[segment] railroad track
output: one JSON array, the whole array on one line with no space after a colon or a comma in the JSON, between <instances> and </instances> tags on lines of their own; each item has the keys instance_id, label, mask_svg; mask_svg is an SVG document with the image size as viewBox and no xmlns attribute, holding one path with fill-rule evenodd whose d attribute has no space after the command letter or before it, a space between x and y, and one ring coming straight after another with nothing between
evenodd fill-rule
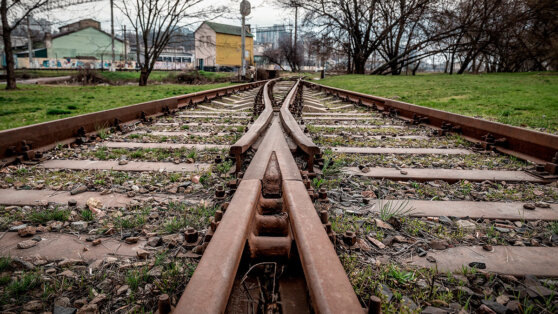
<instances>
[{"instance_id":1,"label":"railroad track","mask_svg":"<svg viewBox=\"0 0 558 314\"><path fill-rule=\"evenodd\" d=\"M458 311L470 303L468 310L524 310L530 307L541 312L553 312L556 283L545 278L558 276L555 258L558 242L558 190L556 184L556 136L433 111L382 98L335 89L305 81L270 81L187 95L118 110L1 132L0 151L6 165L1 171L0 204L4 204L2 228L19 232L4 232L0 239L0 253L31 262L32 269L47 279L41 286L46 291L68 279L75 284L80 276L94 291L61 293L72 301L69 307L89 307L102 312L156 310L160 313L240 312L331 313L376 312L382 307L386 312ZM2 303L4 310L20 310L31 305L15 299ZM39 302L46 311L60 295L59 289ZM12 270L16 279L31 271L18 261ZM111 130L99 127L115 124ZM507 154L530 160L525 162Z\"/></svg>"}]
</instances>

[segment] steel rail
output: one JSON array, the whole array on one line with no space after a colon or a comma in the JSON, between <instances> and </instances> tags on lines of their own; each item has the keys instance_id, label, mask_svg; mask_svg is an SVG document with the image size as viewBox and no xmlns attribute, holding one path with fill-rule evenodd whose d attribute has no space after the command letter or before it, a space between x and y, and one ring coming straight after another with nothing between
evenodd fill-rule
<instances>
[{"instance_id":1,"label":"steel rail","mask_svg":"<svg viewBox=\"0 0 558 314\"><path fill-rule=\"evenodd\" d=\"M193 93L116 108L57 120L26 126L0 131L0 156L3 164L9 163L19 156L24 156L29 159L37 152L48 150L61 143L72 143L76 138L94 134L100 129L139 120L158 115L188 106L192 106L196 104L230 94L234 92L247 90L262 85L268 81L260 81L252 83L231 86Z\"/></svg>"},{"instance_id":2,"label":"steel rail","mask_svg":"<svg viewBox=\"0 0 558 314\"><path fill-rule=\"evenodd\" d=\"M400 117L419 123L424 123L438 128L461 133L466 139L484 144L501 152L540 164L548 164L555 165L558 151L558 136L551 134L472 117L462 115L416 105L389 99L327 86L312 82L304 81L304 85L312 89L317 89L349 101L393 113Z\"/></svg>"},{"instance_id":3,"label":"steel rail","mask_svg":"<svg viewBox=\"0 0 558 314\"><path fill-rule=\"evenodd\" d=\"M300 149L305 152L308 157L307 162L307 169L309 172L313 172L313 164L315 155L320 154L320 148L311 141L304 133L291 113L289 109L290 104L294 101L294 96L301 85L301 80L299 79L288 93L280 110L281 122L285 130Z\"/></svg>"},{"instance_id":4,"label":"steel rail","mask_svg":"<svg viewBox=\"0 0 558 314\"><path fill-rule=\"evenodd\" d=\"M235 157L236 165L236 172L241 171L242 161L242 156L257 140L262 134L268 126L271 120L273 111L272 102L269 96L270 84L273 80L269 80L263 87L263 95L265 108L256 121L252 124L247 132L234 144L230 148L230 155Z\"/></svg>"},{"instance_id":5,"label":"steel rail","mask_svg":"<svg viewBox=\"0 0 558 314\"><path fill-rule=\"evenodd\" d=\"M285 133L296 134L295 128L282 127L281 117L273 115L271 124L265 133L262 141L209 243L196 269L176 307L175 313L222 313L226 311L245 247L249 248L250 256L258 258L262 256L294 258L290 252L294 238L309 293L311 298L311 304L305 304L318 313L363 313L363 309L336 254L335 249L329 238L309 196L300 171L286 141ZM273 207L273 204L285 207L289 224L280 216L264 216L263 207ZM278 192L283 195L279 198L266 198L265 194L271 185L271 190L279 188ZM287 232L286 236L272 237L265 235L279 231ZM285 307L297 304L295 300L281 300ZM296 84L292 90L293 94L302 85ZM297 123L291 127L300 128Z\"/></svg>"}]
</instances>

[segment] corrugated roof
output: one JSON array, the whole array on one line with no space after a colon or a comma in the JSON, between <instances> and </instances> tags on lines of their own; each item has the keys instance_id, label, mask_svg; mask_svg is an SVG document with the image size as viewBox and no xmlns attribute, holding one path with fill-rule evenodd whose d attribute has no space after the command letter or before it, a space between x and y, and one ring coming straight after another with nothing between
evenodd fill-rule
<instances>
[{"instance_id":1,"label":"corrugated roof","mask_svg":"<svg viewBox=\"0 0 558 314\"><path fill-rule=\"evenodd\" d=\"M230 25L212 22L206 21L204 23L206 24L211 28L217 33L218 33L241 36L241 26ZM246 36L248 37L252 37L254 36L250 32L246 32Z\"/></svg>"}]
</instances>

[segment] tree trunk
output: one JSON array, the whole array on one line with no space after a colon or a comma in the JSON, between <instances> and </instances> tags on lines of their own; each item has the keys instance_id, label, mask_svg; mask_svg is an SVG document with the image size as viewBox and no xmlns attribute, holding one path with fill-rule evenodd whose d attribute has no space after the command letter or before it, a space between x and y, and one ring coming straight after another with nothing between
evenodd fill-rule
<instances>
[{"instance_id":1,"label":"tree trunk","mask_svg":"<svg viewBox=\"0 0 558 314\"><path fill-rule=\"evenodd\" d=\"M412 70L412 75L414 76L416 75L416 71L417 71L420 65L421 61L419 60L416 65Z\"/></svg>"},{"instance_id":2,"label":"tree trunk","mask_svg":"<svg viewBox=\"0 0 558 314\"><path fill-rule=\"evenodd\" d=\"M351 69L351 55L349 51L347 54L347 74L352 74Z\"/></svg>"},{"instance_id":3,"label":"tree trunk","mask_svg":"<svg viewBox=\"0 0 558 314\"><path fill-rule=\"evenodd\" d=\"M139 80L139 86L147 86L148 79L150 72L147 68L143 67L142 67Z\"/></svg>"},{"instance_id":4,"label":"tree trunk","mask_svg":"<svg viewBox=\"0 0 558 314\"><path fill-rule=\"evenodd\" d=\"M453 73L455 57L455 51L453 51L450 59L450 63L449 65L450 69L449 74L452 75Z\"/></svg>"},{"instance_id":5,"label":"tree trunk","mask_svg":"<svg viewBox=\"0 0 558 314\"><path fill-rule=\"evenodd\" d=\"M364 58L360 55L358 54L354 54L353 59L354 73L357 74L365 74L365 70L366 58Z\"/></svg>"},{"instance_id":6,"label":"tree trunk","mask_svg":"<svg viewBox=\"0 0 558 314\"><path fill-rule=\"evenodd\" d=\"M16 82L15 71L15 62L14 58L12 45L11 40L11 30L8 25L6 8L5 7L5 3L3 3L2 8L1 17L2 15L2 34L4 45L4 50L6 58L6 67L7 79L6 90L12 90L17 88Z\"/></svg>"},{"instance_id":7,"label":"tree trunk","mask_svg":"<svg viewBox=\"0 0 558 314\"><path fill-rule=\"evenodd\" d=\"M398 75L400 74L399 63L397 61L393 61L389 63L389 64L391 75Z\"/></svg>"}]
</instances>

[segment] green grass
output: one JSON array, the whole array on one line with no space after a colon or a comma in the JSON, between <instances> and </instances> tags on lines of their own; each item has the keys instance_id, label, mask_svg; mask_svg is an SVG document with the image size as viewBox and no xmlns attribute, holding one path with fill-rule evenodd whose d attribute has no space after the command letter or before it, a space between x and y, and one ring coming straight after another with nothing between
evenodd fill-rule
<instances>
[{"instance_id":1,"label":"green grass","mask_svg":"<svg viewBox=\"0 0 558 314\"><path fill-rule=\"evenodd\" d=\"M18 127L88 113L159 99L230 85L226 83L220 84L194 85L182 85L172 84L141 87L133 85L111 86L55 86L27 85L19 84L16 91L5 91L3 84L0 84L0 130ZM126 74L129 72L121 72Z\"/></svg>"},{"instance_id":2,"label":"green grass","mask_svg":"<svg viewBox=\"0 0 558 314\"><path fill-rule=\"evenodd\" d=\"M66 221L69 219L70 211L56 208L51 210L45 210L29 213L28 219L32 222L36 223L43 224L49 221Z\"/></svg>"},{"instance_id":3,"label":"green grass","mask_svg":"<svg viewBox=\"0 0 558 314\"><path fill-rule=\"evenodd\" d=\"M346 75L329 77L318 82L321 84L394 99L415 104L470 116L477 116L507 124L537 128L542 128L554 133L558 132L558 73L540 72L533 73L507 73L472 75L458 75L428 74L413 76Z\"/></svg>"},{"instance_id":4,"label":"green grass","mask_svg":"<svg viewBox=\"0 0 558 314\"><path fill-rule=\"evenodd\" d=\"M16 70L16 77L19 79L26 79L46 77L53 77L73 75L77 74L78 70ZM105 78L113 82L125 82L138 81L140 75L140 71L118 71L114 72L98 70L98 73ZM173 77L182 71L153 71L149 77L149 81L156 82L160 82ZM216 79L234 76L236 74L232 72L213 72L199 71L199 74L209 79Z\"/></svg>"},{"instance_id":5,"label":"green grass","mask_svg":"<svg viewBox=\"0 0 558 314\"><path fill-rule=\"evenodd\" d=\"M31 290L37 287L41 284L41 277L36 273L25 273L20 278L7 283L4 294L0 298L0 304L3 305L10 303L10 299L16 299L16 303L21 304L26 300L30 298L29 293Z\"/></svg>"}]
</instances>

